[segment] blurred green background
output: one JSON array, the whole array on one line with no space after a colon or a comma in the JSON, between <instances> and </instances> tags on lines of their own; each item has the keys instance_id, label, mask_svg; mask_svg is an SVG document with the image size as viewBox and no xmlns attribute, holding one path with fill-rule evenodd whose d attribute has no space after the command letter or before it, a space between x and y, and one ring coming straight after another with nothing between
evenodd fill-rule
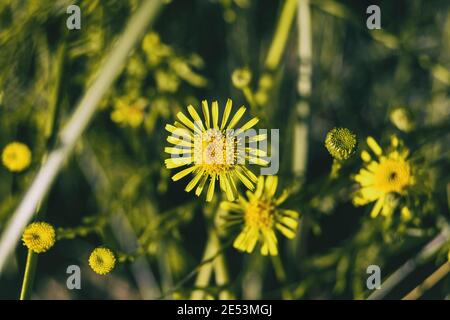
<instances>
[{"instance_id":1,"label":"blurred green background","mask_svg":"<svg viewBox=\"0 0 450 320\"><path fill-rule=\"evenodd\" d=\"M285 0L173 0L165 4L153 28L130 56L128 64L99 107L98 113L59 176L41 210L46 220L58 228L61 239L49 252L39 256L33 299L117 299L188 298L194 287L195 274L190 274L201 262L209 228L213 223L213 205L206 205L203 197L184 192L186 181L172 182L170 171L164 168L165 123L173 123L175 114L191 103L199 109L201 100L217 99L221 107L231 97L235 106L248 103L244 94L233 86L231 75L236 68L248 67L252 73L251 87L256 93L261 75L268 73L275 83L263 103L262 127L280 128L280 184L285 187L296 185L299 190L288 200L288 207L302 212L301 230L294 241L280 241L280 257L286 273L277 275L270 258L239 253L229 245L224 251L231 278L227 286L237 298L362 299L372 293L366 288L367 266L373 264L381 266L383 280L428 243L449 220L449 171L450 2L445 0L347 1L311 0L312 89L303 123L307 131L307 164L303 175L292 175L293 128L296 124L295 107L298 100L298 25L294 18L279 67L268 71L264 65ZM54 145L57 131L67 120L81 95L89 86L96 71L140 1L134 0L84 1L48 0L2 0L0 6L0 148L15 140L25 142L32 151L33 161L29 170L13 175L3 166L0 170L0 228L1 232L36 173L46 152ZM395 132L427 166L431 191L421 204L424 208L416 224L400 231L371 218L367 207L354 207L350 201L354 186L350 178L362 164L358 155L349 160L338 179L330 184L328 177L332 161L323 144L327 132L335 126L350 128L362 144L368 134L383 142ZM0 279L0 299L16 299L19 295L27 251L20 243ZM111 274L103 277L93 273L87 262L90 251L98 245L106 245L116 252L128 252L134 260L119 264ZM389 298L400 299L444 262L450 246L448 242L389 294ZM146 106L137 126L112 117L121 101L135 101L140 98ZM66 289L66 267L72 264L80 265L82 274L82 290ZM365 8L375 3L380 5L382 30L367 30ZM68 30L66 9L69 4L79 4L82 14L82 30ZM404 107L415 128L406 132L389 116L396 107ZM449 297L450 279L448 275L422 297L439 299ZM220 288L211 281L206 297L217 298ZM229 238L225 235L220 243L227 245Z\"/></svg>"}]
</instances>

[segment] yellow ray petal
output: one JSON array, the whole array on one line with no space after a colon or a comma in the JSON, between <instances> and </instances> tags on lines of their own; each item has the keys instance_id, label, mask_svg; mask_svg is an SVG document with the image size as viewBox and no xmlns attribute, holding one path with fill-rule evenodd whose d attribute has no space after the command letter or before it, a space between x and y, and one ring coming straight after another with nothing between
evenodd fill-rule
<instances>
[{"instance_id":1,"label":"yellow ray petal","mask_svg":"<svg viewBox=\"0 0 450 320\"><path fill-rule=\"evenodd\" d=\"M252 191L254 190L254 186L252 182L242 173L238 170L235 170L237 177L238 175L239 180L243 182L243 183L248 189Z\"/></svg>"},{"instance_id":2,"label":"yellow ray petal","mask_svg":"<svg viewBox=\"0 0 450 320\"><path fill-rule=\"evenodd\" d=\"M204 127L201 119L194 107L191 105L190 104L187 108L189 113L194 121L194 125L199 128L199 129L204 130Z\"/></svg>"},{"instance_id":3,"label":"yellow ray petal","mask_svg":"<svg viewBox=\"0 0 450 320\"><path fill-rule=\"evenodd\" d=\"M277 224L276 227L281 233L289 239L291 239L295 238L296 233L292 230L280 224Z\"/></svg>"},{"instance_id":4,"label":"yellow ray petal","mask_svg":"<svg viewBox=\"0 0 450 320\"><path fill-rule=\"evenodd\" d=\"M364 150L364 151L361 152L361 157L364 162L369 162L371 161L371 157L369 153L368 152Z\"/></svg>"},{"instance_id":5,"label":"yellow ray petal","mask_svg":"<svg viewBox=\"0 0 450 320\"><path fill-rule=\"evenodd\" d=\"M218 116L219 118L218 111L218 103L217 101L213 101L212 104L212 114L213 128L218 129Z\"/></svg>"},{"instance_id":6,"label":"yellow ray petal","mask_svg":"<svg viewBox=\"0 0 450 320\"><path fill-rule=\"evenodd\" d=\"M373 137L369 136L367 139L367 143L368 145L377 156L381 156L382 154L382 150L378 143L376 141Z\"/></svg>"},{"instance_id":7,"label":"yellow ray petal","mask_svg":"<svg viewBox=\"0 0 450 320\"><path fill-rule=\"evenodd\" d=\"M238 129L236 134L238 134L242 132L244 132L249 129L256 125L259 121L259 119L255 117L256 118L254 118L250 120L241 127Z\"/></svg>"},{"instance_id":8,"label":"yellow ray petal","mask_svg":"<svg viewBox=\"0 0 450 320\"><path fill-rule=\"evenodd\" d=\"M267 176L265 183L265 189L266 193L269 198L273 198L277 189L278 183L278 177L276 176Z\"/></svg>"},{"instance_id":9,"label":"yellow ray petal","mask_svg":"<svg viewBox=\"0 0 450 320\"><path fill-rule=\"evenodd\" d=\"M226 103L226 104L220 128L220 130L223 130L225 127L232 109L232 100L230 99L228 99Z\"/></svg>"},{"instance_id":10,"label":"yellow ray petal","mask_svg":"<svg viewBox=\"0 0 450 320\"><path fill-rule=\"evenodd\" d=\"M260 134L252 137L250 137L249 142L256 142L263 141L267 139L267 134Z\"/></svg>"},{"instance_id":11,"label":"yellow ray petal","mask_svg":"<svg viewBox=\"0 0 450 320\"><path fill-rule=\"evenodd\" d=\"M192 142L184 140L172 136L168 136L166 140L170 143L175 145L176 146L183 147L187 147L191 148L194 146Z\"/></svg>"},{"instance_id":12,"label":"yellow ray petal","mask_svg":"<svg viewBox=\"0 0 450 320\"><path fill-rule=\"evenodd\" d=\"M185 190L185 191L190 192L197 184L202 177L204 173L203 171L199 171L195 176L189 183L186 187Z\"/></svg>"},{"instance_id":13,"label":"yellow ray petal","mask_svg":"<svg viewBox=\"0 0 450 320\"><path fill-rule=\"evenodd\" d=\"M183 124L192 130L194 130L194 125L193 123L182 111L178 112L176 116L181 122Z\"/></svg>"},{"instance_id":14,"label":"yellow ray petal","mask_svg":"<svg viewBox=\"0 0 450 320\"><path fill-rule=\"evenodd\" d=\"M175 181L177 181L184 177L198 168L198 166L192 166L190 167L185 169L179 172L172 176L172 180Z\"/></svg>"},{"instance_id":15,"label":"yellow ray petal","mask_svg":"<svg viewBox=\"0 0 450 320\"><path fill-rule=\"evenodd\" d=\"M216 174L213 174L213 175L210 180L210 182L207 193L206 201L209 202L211 201L214 195L215 183L216 178Z\"/></svg>"},{"instance_id":16,"label":"yellow ray petal","mask_svg":"<svg viewBox=\"0 0 450 320\"><path fill-rule=\"evenodd\" d=\"M384 202L384 195L377 200L377 201L375 205L372 209L370 215L373 218L377 217L381 210L383 206Z\"/></svg>"},{"instance_id":17,"label":"yellow ray petal","mask_svg":"<svg viewBox=\"0 0 450 320\"><path fill-rule=\"evenodd\" d=\"M231 129L235 127L244 114L246 110L247 109L243 106L239 108L239 109L234 115L231 120L228 126L226 127L229 129Z\"/></svg>"},{"instance_id":18,"label":"yellow ray petal","mask_svg":"<svg viewBox=\"0 0 450 320\"><path fill-rule=\"evenodd\" d=\"M207 180L208 176L209 175L204 174L202 178L201 179L200 183L199 183L195 192L195 193L199 197L202 192Z\"/></svg>"},{"instance_id":19,"label":"yellow ray petal","mask_svg":"<svg viewBox=\"0 0 450 320\"><path fill-rule=\"evenodd\" d=\"M186 165L191 163L192 162L192 158L190 157L183 157L181 158L170 158L165 160L165 162L166 168L171 169Z\"/></svg>"},{"instance_id":20,"label":"yellow ray petal","mask_svg":"<svg viewBox=\"0 0 450 320\"><path fill-rule=\"evenodd\" d=\"M262 195L264 190L264 178L265 177L261 176L258 178L257 187L255 192L255 196L258 198L261 198Z\"/></svg>"},{"instance_id":21,"label":"yellow ray petal","mask_svg":"<svg viewBox=\"0 0 450 320\"><path fill-rule=\"evenodd\" d=\"M190 154L192 153L192 149L190 147L189 149L183 148L169 147L165 147L164 152L170 154L178 155L185 154Z\"/></svg>"},{"instance_id":22,"label":"yellow ray petal","mask_svg":"<svg viewBox=\"0 0 450 320\"><path fill-rule=\"evenodd\" d=\"M205 122L206 128L210 128L210 117L209 108L208 104L206 100L203 100L202 103L202 109L205 120Z\"/></svg>"}]
</instances>

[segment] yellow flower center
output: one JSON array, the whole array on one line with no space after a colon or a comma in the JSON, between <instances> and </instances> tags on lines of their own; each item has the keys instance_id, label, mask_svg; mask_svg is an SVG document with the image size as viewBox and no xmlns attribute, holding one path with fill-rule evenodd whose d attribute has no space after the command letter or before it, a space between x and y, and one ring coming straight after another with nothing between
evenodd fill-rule
<instances>
[{"instance_id":1,"label":"yellow flower center","mask_svg":"<svg viewBox=\"0 0 450 320\"><path fill-rule=\"evenodd\" d=\"M50 224L43 222L36 222L29 225L25 230L22 237L25 246L31 250L36 253L41 253L46 251L50 249L54 245L55 241L55 233L54 229Z\"/></svg>"},{"instance_id":2,"label":"yellow flower center","mask_svg":"<svg viewBox=\"0 0 450 320\"><path fill-rule=\"evenodd\" d=\"M201 165L203 169L209 173L220 173L229 169L237 163L237 141L236 137L226 135L217 129L209 129L204 132L194 137L194 160L197 165Z\"/></svg>"},{"instance_id":3,"label":"yellow flower center","mask_svg":"<svg viewBox=\"0 0 450 320\"><path fill-rule=\"evenodd\" d=\"M272 228L274 223L274 206L270 203L259 200L255 200L250 202L245 211L245 220L246 224L257 227L257 228L264 229Z\"/></svg>"},{"instance_id":4,"label":"yellow flower center","mask_svg":"<svg viewBox=\"0 0 450 320\"><path fill-rule=\"evenodd\" d=\"M91 254L89 258L89 264L93 271L99 274L104 275L110 272L114 268L116 260L112 251L106 248L99 247L94 250Z\"/></svg>"},{"instance_id":5,"label":"yellow flower center","mask_svg":"<svg viewBox=\"0 0 450 320\"><path fill-rule=\"evenodd\" d=\"M382 191L387 193L394 192L401 193L404 189L410 185L412 181L411 176L410 167L407 162L399 160L388 159L381 162L374 173L375 179L374 183L375 187Z\"/></svg>"}]
</instances>

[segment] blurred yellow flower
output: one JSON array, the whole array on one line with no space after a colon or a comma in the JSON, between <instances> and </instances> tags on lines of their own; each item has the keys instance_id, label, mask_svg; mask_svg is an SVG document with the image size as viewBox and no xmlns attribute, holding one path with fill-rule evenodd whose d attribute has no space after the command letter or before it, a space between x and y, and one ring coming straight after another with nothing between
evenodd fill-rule
<instances>
[{"instance_id":1,"label":"blurred yellow flower","mask_svg":"<svg viewBox=\"0 0 450 320\"><path fill-rule=\"evenodd\" d=\"M243 222L244 225L240 233L234 241L233 246L237 249L244 252L252 253L258 241L261 241L261 247L260 251L262 255L278 255L278 242L275 230L276 228L286 237L290 239L294 239L299 224L298 220L300 215L297 211L281 209L278 207L288 198L288 193L286 190L278 197L275 196L278 184L278 176L259 176L256 191L253 193L249 191L246 193L248 200L240 196L238 203L226 202L221 202L221 208L228 212L224 217L228 224L232 225Z\"/></svg>"},{"instance_id":2,"label":"blurred yellow flower","mask_svg":"<svg viewBox=\"0 0 450 320\"><path fill-rule=\"evenodd\" d=\"M142 48L146 54L148 65L153 66L160 64L163 58L170 56L172 52L171 48L163 43L162 43L158 34L154 32L149 32L144 38L142 44Z\"/></svg>"},{"instance_id":3,"label":"blurred yellow flower","mask_svg":"<svg viewBox=\"0 0 450 320\"><path fill-rule=\"evenodd\" d=\"M168 92L173 93L177 91L180 83L178 76L175 73L162 70L157 70L155 73L155 79L158 90L162 92Z\"/></svg>"},{"instance_id":4,"label":"blurred yellow flower","mask_svg":"<svg viewBox=\"0 0 450 320\"><path fill-rule=\"evenodd\" d=\"M364 205L377 201L371 211L371 217L377 217L380 213L384 216L388 216L392 214L397 205L397 199L396 195L403 195L407 193L408 188L414 185L414 179L410 162L408 160L409 150L402 146L398 138L394 135L391 139L391 146L385 154L373 137L367 137L367 144L375 155L376 159L372 161L372 156L365 150L360 154L365 164L354 179L361 187L355 194L353 200L355 206ZM411 214L408 208L402 208L402 214L405 218L409 218Z\"/></svg>"},{"instance_id":5,"label":"blurred yellow flower","mask_svg":"<svg viewBox=\"0 0 450 320\"><path fill-rule=\"evenodd\" d=\"M400 130L405 132L409 132L413 130L415 126L415 124L412 118L411 112L406 109L407 108L402 107L399 107L392 109L389 115L390 119L391 122Z\"/></svg>"},{"instance_id":6,"label":"blurred yellow flower","mask_svg":"<svg viewBox=\"0 0 450 320\"><path fill-rule=\"evenodd\" d=\"M45 222L34 222L27 226L23 234L22 239L25 246L29 249L36 253L40 253L48 251L55 243L55 231L52 225Z\"/></svg>"},{"instance_id":7,"label":"blurred yellow flower","mask_svg":"<svg viewBox=\"0 0 450 320\"><path fill-rule=\"evenodd\" d=\"M135 100L134 101L128 98L120 98L115 103L113 112L111 114L111 120L119 124L126 125L136 128L140 126L144 120L145 114L145 109L147 106L147 101L142 98Z\"/></svg>"},{"instance_id":8,"label":"blurred yellow flower","mask_svg":"<svg viewBox=\"0 0 450 320\"><path fill-rule=\"evenodd\" d=\"M233 71L232 76L232 82L234 86L238 89L242 89L248 87L250 83L252 76L251 71L247 68L240 68L242 69L237 69Z\"/></svg>"},{"instance_id":9,"label":"blurred yellow flower","mask_svg":"<svg viewBox=\"0 0 450 320\"><path fill-rule=\"evenodd\" d=\"M2 153L2 161L5 167L12 172L20 172L26 169L31 163L32 155L30 150L27 145L19 142L12 142L7 145L4 149Z\"/></svg>"},{"instance_id":10,"label":"blurred yellow flower","mask_svg":"<svg viewBox=\"0 0 450 320\"><path fill-rule=\"evenodd\" d=\"M204 123L193 106L189 105L187 109L193 121L188 118L183 112L178 112L177 117L180 122L176 121L173 125L166 125L166 130L172 134L166 140L175 147L164 148L166 153L171 154L171 158L165 160L166 168L171 169L186 166L190 166L173 175L172 180L176 181L191 173L195 176L184 189L188 192L197 186L195 193L198 197L202 192L208 179L210 180L207 192L206 201L211 201L214 194L216 180L219 180L219 187L226 193L228 201L234 201L238 196L236 185L236 180L240 180L248 189L253 190L257 177L245 166L248 160L257 165L267 165L267 161L260 157L265 157L266 153L260 150L245 146L245 141L240 140L239 135L257 124L259 118L253 118L238 129L233 131L247 109L241 106L228 123L232 108L232 102L229 98L226 104L220 125L218 101L213 101L211 111L206 100L201 103L204 117ZM250 141L255 143L266 139L266 134L251 136ZM244 149L246 154L242 156L238 151Z\"/></svg>"},{"instance_id":11,"label":"blurred yellow flower","mask_svg":"<svg viewBox=\"0 0 450 320\"><path fill-rule=\"evenodd\" d=\"M105 275L112 271L115 265L116 261L115 257L113 253L110 249L103 247L96 247L92 252L89 258L89 264L94 272L101 275Z\"/></svg>"}]
</instances>

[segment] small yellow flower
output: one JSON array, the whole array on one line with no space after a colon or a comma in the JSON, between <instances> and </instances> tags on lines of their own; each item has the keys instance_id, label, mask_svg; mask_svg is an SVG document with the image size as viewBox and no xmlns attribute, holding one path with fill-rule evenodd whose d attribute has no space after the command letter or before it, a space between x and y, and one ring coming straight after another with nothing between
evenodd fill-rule
<instances>
[{"instance_id":1,"label":"small yellow flower","mask_svg":"<svg viewBox=\"0 0 450 320\"><path fill-rule=\"evenodd\" d=\"M244 68L240 69L236 69L232 74L232 82L234 86L238 89L243 89L247 87L250 83L252 75L250 70L247 68Z\"/></svg>"},{"instance_id":2,"label":"small yellow flower","mask_svg":"<svg viewBox=\"0 0 450 320\"><path fill-rule=\"evenodd\" d=\"M258 241L262 242L260 251L262 255L271 255L273 256L278 254L278 242L275 230L276 228L287 238L292 239L295 237L298 226L299 213L295 211L291 210L280 209L279 206L288 198L288 193L286 190L278 197L275 196L278 184L278 176L259 176L256 190L254 193L247 191L247 199L240 197L238 203L226 202L221 202L221 208L227 211L227 215L223 218L231 225L243 222L243 227L240 233L234 241L233 246L237 249L244 252L252 253Z\"/></svg>"},{"instance_id":3,"label":"small yellow flower","mask_svg":"<svg viewBox=\"0 0 450 320\"><path fill-rule=\"evenodd\" d=\"M158 34L153 32L149 32L144 38L142 42L142 48L145 53L147 58L147 62L148 62L150 66L155 66L161 63L163 59L171 55L172 51L170 47L161 42L160 38Z\"/></svg>"},{"instance_id":4,"label":"small yellow flower","mask_svg":"<svg viewBox=\"0 0 450 320\"><path fill-rule=\"evenodd\" d=\"M415 126L415 124L412 118L411 112L406 109L407 108L401 107L397 107L392 110L389 115L390 119L391 122L400 130L405 132L409 132L413 130Z\"/></svg>"},{"instance_id":5,"label":"small yellow flower","mask_svg":"<svg viewBox=\"0 0 450 320\"><path fill-rule=\"evenodd\" d=\"M401 146L401 143L397 137L393 136L391 140L391 148L385 153L372 136L367 138L367 144L376 156L376 160L372 160L370 153L365 150L360 154L365 164L354 179L360 186L353 199L354 205L365 205L372 202L376 202L371 212L371 217L376 217L380 212L384 216L390 216L398 205L398 196L405 195L410 187L414 185L414 176L412 172L411 164L408 159L409 154L409 150ZM402 215L406 218L410 218L410 211L405 206L402 210Z\"/></svg>"},{"instance_id":6,"label":"small yellow flower","mask_svg":"<svg viewBox=\"0 0 450 320\"><path fill-rule=\"evenodd\" d=\"M32 156L30 150L27 145L19 142L12 142L7 145L4 149L2 153L2 161L5 167L12 172L20 172L26 169L31 163Z\"/></svg>"},{"instance_id":7,"label":"small yellow flower","mask_svg":"<svg viewBox=\"0 0 450 320\"><path fill-rule=\"evenodd\" d=\"M105 275L112 271L115 265L116 261L115 257L113 253L110 249L103 247L98 247L94 249L89 258L89 264L93 271L101 275Z\"/></svg>"},{"instance_id":8,"label":"small yellow flower","mask_svg":"<svg viewBox=\"0 0 450 320\"><path fill-rule=\"evenodd\" d=\"M180 83L179 79L175 73L166 71L160 69L156 71L154 76L158 90L162 92L166 92L173 93L177 91Z\"/></svg>"},{"instance_id":9,"label":"small yellow flower","mask_svg":"<svg viewBox=\"0 0 450 320\"><path fill-rule=\"evenodd\" d=\"M52 225L45 222L34 222L27 226L23 234L22 239L25 246L29 249L36 253L42 253L47 251L54 245L55 241L55 231Z\"/></svg>"},{"instance_id":10,"label":"small yellow flower","mask_svg":"<svg viewBox=\"0 0 450 320\"><path fill-rule=\"evenodd\" d=\"M144 119L145 115L145 109L147 105L147 101L142 98L135 100L131 100L128 98L122 98L117 100L114 107L114 110L111 114L111 120L119 124L127 125L133 128L139 127L142 123Z\"/></svg>"},{"instance_id":11,"label":"small yellow flower","mask_svg":"<svg viewBox=\"0 0 450 320\"><path fill-rule=\"evenodd\" d=\"M219 109L217 100L213 102L211 111L206 101L201 102L204 118L204 123L193 106L189 104L188 111L192 121L182 112L177 113L177 117L180 122L176 121L173 125L166 125L166 130L172 134L166 140L174 146L165 148L165 152L171 155L171 158L165 160L166 168L172 169L184 166L190 166L173 175L171 180L176 181L192 173L194 176L185 189L188 193L196 187L195 195L200 196L209 178L210 181L207 192L206 201L211 201L214 194L216 180L218 180L221 190L225 192L229 201L234 201L238 196L236 181L241 181L248 189L253 190L257 177L246 167L247 161L257 165L265 166L268 162L264 158L266 153L258 149L244 146L245 141L238 136L257 124L259 118L253 118L236 130L234 129L247 109L242 106L229 120L232 109L232 102L229 98L226 104L222 119L219 124ZM266 134L251 136L250 141L256 143L266 139Z\"/></svg>"},{"instance_id":12,"label":"small yellow flower","mask_svg":"<svg viewBox=\"0 0 450 320\"><path fill-rule=\"evenodd\" d=\"M325 145L327 149L334 159L342 161L347 159L355 153L357 145L356 135L347 128L334 128L327 133L325 141Z\"/></svg>"}]
</instances>

